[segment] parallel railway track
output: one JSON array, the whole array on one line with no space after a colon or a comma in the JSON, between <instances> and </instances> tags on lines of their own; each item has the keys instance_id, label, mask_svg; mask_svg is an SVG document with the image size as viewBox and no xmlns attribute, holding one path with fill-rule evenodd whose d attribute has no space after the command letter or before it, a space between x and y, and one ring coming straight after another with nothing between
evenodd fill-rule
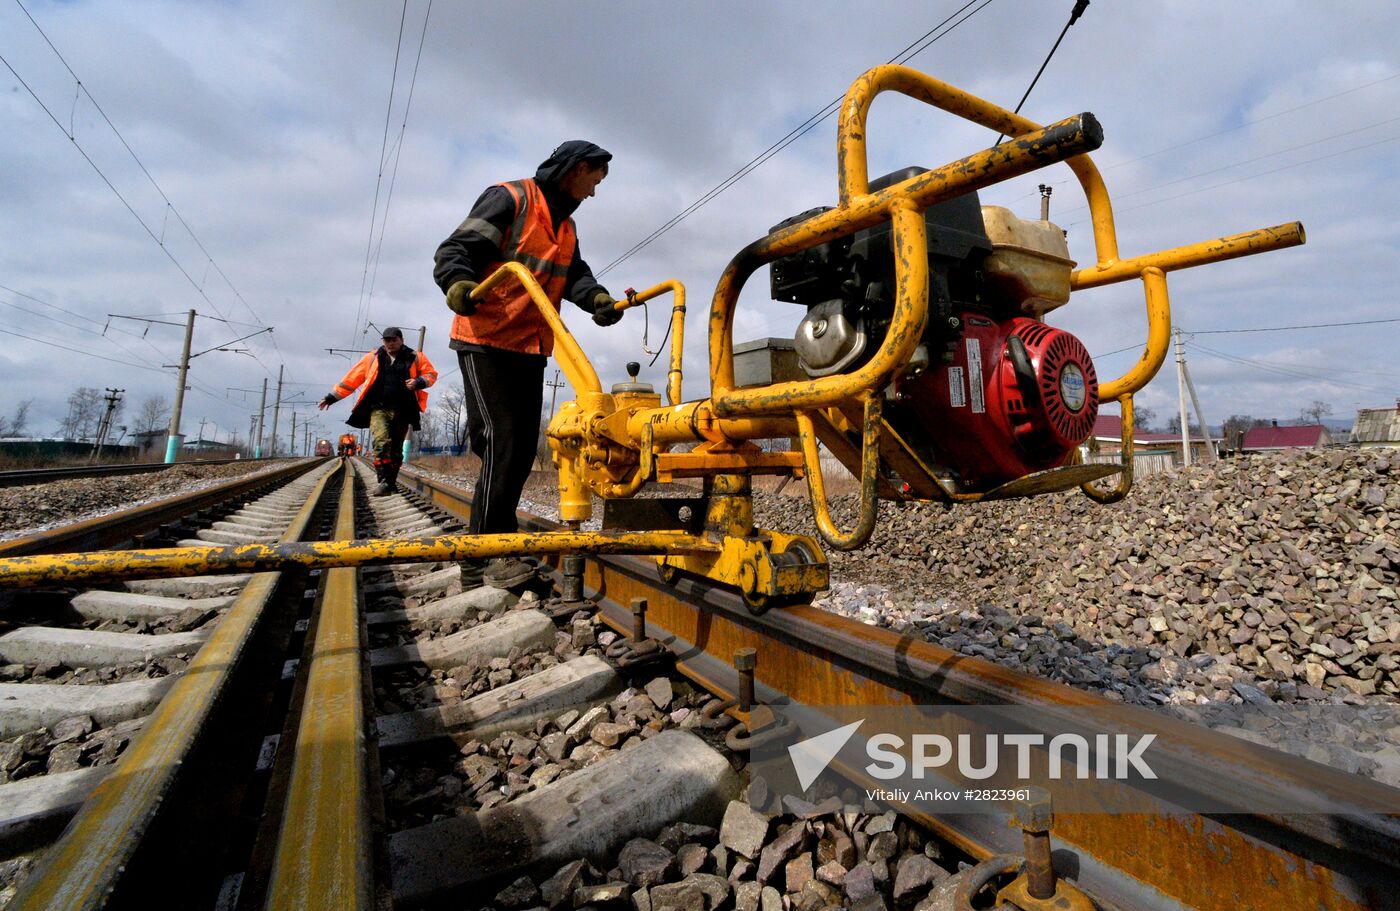
<instances>
[{"instance_id":1,"label":"parallel railway track","mask_svg":"<svg viewBox=\"0 0 1400 911\"><path fill-rule=\"evenodd\" d=\"M0 488L48 483L52 481L77 478L95 478L158 472L178 466L231 464L242 460L234 459L208 459L195 462L110 464L67 466L46 468L18 469L0 471Z\"/></svg>"},{"instance_id":2,"label":"parallel railway track","mask_svg":"<svg viewBox=\"0 0 1400 911\"><path fill-rule=\"evenodd\" d=\"M659 643L679 691L735 699L744 685L734 657L744 649L758 703L840 706L1034 706L1048 715L1114 708L1099 698L801 605L753 617L737 595L686 578L666 587L647 558L610 556L584 560L581 581L555 559L548 567L567 599L513 607L452 593L453 565L254 573L194 659L57 841L42 851L10 907L116 907L133 904L191 907L411 907L438 900L485 907L521 873L543 876L585 849L607 857L627 839L679 820L719 822L734 754L716 750L681 721L613 703L617 672L577 649L600 622L622 637L636 637L634 606L645 604L643 637ZM1080 887L1105 909L1379 908L1400 873L1400 825L1370 810L1389 799L1381 785L1287 756L1253 750L1227 736L1196 728L1183 733L1191 748L1169 758L1161 773L1169 789L1140 797L1151 811L1133 815L1073 814L1056 817L1053 834ZM399 478L411 495L366 501L332 464L305 477L315 491L284 535L306 540L456 534L469 507L465 491L408 469ZM509 776L512 750L538 763L529 738L568 737L557 725L565 698L637 723L645 715L652 732L607 762L569 761L519 790ZM1021 835L1006 814L912 815L941 845L941 857L979 860L1022 851ZM0 556L67 552L155 542L153 528L179 519L150 508L140 532L86 528L13 543ZM508 796L445 783L427 798L403 785L469 759L479 772L499 759ZM1202 816L1170 800L1228 790L1239 814ZM608 799L592 806L593 842L550 820L602 792ZM12 595L14 617L56 603L52 595ZM1281 791L1311 814L1249 813L1249 806L1276 806ZM663 792L674 799L660 816L645 815ZM504 671L510 686L472 690ZM170 850L200 858L171 869ZM49 817L40 841L54 836L62 815ZM581 900L607 902L609 895L584 892ZM452 648L485 648L468 659ZM531 517L532 531L555 528Z\"/></svg>"}]
</instances>

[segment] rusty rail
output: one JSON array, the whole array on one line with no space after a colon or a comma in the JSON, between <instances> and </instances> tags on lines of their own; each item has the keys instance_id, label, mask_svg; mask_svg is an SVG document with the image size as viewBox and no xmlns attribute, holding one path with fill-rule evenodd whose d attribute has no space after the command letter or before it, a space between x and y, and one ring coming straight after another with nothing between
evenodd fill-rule
<instances>
[{"instance_id":1,"label":"rusty rail","mask_svg":"<svg viewBox=\"0 0 1400 911\"><path fill-rule=\"evenodd\" d=\"M1184 790L1230 791L1240 808L1290 788L1300 806L1312 805L1317 812L1286 817L1261 815L1211 816L1191 812L1149 796L1155 812L1132 815L1064 815L1056 818L1056 845L1074 852L1078 864L1076 883L1107 909L1228 911L1295 908L1353 911L1382 906L1393 882L1400 878L1400 820L1371 811L1385 786L1278 752L1261 762L1258 752L1231 736L1178 722L1174 729L1190 742L1190 750L1162 770L1163 779ZM740 683L732 659L738 649L756 649L755 693L760 702L794 701L809 705L911 706L932 704L1044 706L1048 711L1115 707L1100 697L802 605L753 617L737 595L686 578L669 587L659 581L654 560L612 556L587 560L584 583L610 627L626 635L632 625L631 599L646 597L648 634L670 648L683 674L723 698L737 697ZM1021 850L1021 834L1004 815L919 816L915 818L979 859ZM399 481L447 511L466 516L470 508L468 492L406 469ZM521 512L523 527L546 531L555 525Z\"/></svg>"}]
</instances>

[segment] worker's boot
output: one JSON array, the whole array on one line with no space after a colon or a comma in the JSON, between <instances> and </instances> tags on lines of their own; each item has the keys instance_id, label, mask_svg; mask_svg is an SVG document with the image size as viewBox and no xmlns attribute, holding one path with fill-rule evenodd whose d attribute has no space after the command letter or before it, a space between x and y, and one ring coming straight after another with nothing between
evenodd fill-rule
<instances>
[{"instance_id":1,"label":"worker's boot","mask_svg":"<svg viewBox=\"0 0 1400 911\"><path fill-rule=\"evenodd\" d=\"M376 463L375 467L378 483L376 487L372 490L370 495L374 497L381 497L390 494L393 490L393 485L387 481L387 473L390 467L389 465Z\"/></svg>"},{"instance_id":2,"label":"worker's boot","mask_svg":"<svg viewBox=\"0 0 1400 911\"><path fill-rule=\"evenodd\" d=\"M511 558L498 558L490 561L484 573L484 584L501 589L510 589L523 584L535 577L536 567L519 559Z\"/></svg>"},{"instance_id":3,"label":"worker's boot","mask_svg":"<svg viewBox=\"0 0 1400 911\"><path fill-rule=\"evenodd\" d=\"M487 560L476 558L468 558L458 562L463 591L469 591L481 587L484 583L484 575L488 564Z\"/></svg>"}]
</instances>

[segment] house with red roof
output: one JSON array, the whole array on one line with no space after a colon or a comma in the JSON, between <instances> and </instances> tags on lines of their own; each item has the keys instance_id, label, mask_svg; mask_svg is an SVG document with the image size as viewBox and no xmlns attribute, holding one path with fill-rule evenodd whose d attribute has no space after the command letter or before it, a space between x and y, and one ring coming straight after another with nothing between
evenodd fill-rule
<instances>
[{"instance_id":1,"label":"house with red roof","mask_svg":"<svg viewBox=\"0 0 1400 911\"><path fill-rule=\"evenodd\" d=\"M1178 461L1181 450L1181 435L1146 431L1135 425L1133 435L1134 454L1147 455L1174 453ZM1098 453L1115 455L1122 450L1122 421L1120 416L1100 413L1096 419L1091 438ZM1215 446L1218 441L1209 435L1203 436L1197 427L1190 430L1190 442L1193 463L1206 459L1205 450L1207 446Z\"/></svg>"},{"instance_id":2,"label":"house with red roof","mask_svg":"<svg viewBox=\"0 0 1400 911\"><path fill-rule=\"evenodd\" d=\"M1276 421L1270 426L1252 428L1244 433L1241 445L1241 452L1254 453L1276 451L1288 449L1322 449L1334 444L1333 438L1325 426L1318 424L1279 426Z\"/></svg>"}]
</instances>

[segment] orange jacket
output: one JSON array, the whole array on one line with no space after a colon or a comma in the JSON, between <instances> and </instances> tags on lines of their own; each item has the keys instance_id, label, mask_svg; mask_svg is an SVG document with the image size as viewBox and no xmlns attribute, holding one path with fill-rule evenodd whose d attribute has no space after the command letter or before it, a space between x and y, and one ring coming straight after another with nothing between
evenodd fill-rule
<instances>
[{"instance_id":1,"label":"orange jacket","mask_svg":"<svg viewBox=\"0 0 1400 911\"><path fill-rule=\"evenodd\" d=\"M337 401L348 396L358 387L361 391L348 422L353 426L368 426L368 417L364 416L364 424L353 423L365 400L365 396L374 385L378 375L378 356L383 346L362 357L335 387L331 394ZM426 387L433 385L438 377L437 371L425 355L406 346L400 349L399 357L412 357L409 367L409 377L424 380L425 386L415 391L419 413L426 411L428 398ZM414 415L414 425L418 424Z\"/></svg>"},{"instance_id":2,"label":"orange jacket","mask_svg":"<svg viewBox=\"0 0 1400 911\"><path fill-rule=\"evenodd\" d=\"M516 215L502 243L503 258L522 264L531 271L557 310L565 292L566 277L577 250L577 236L572 218L565 218L555 233L543 193L533 178L499 184L515 199ZM553 333L532 299L516 280L508 279L480 298L475 312L469 316L455 315L450 336L458 341L518 352L550 355L553 348ZM483 276L491 274L502 264L498 260L483 270Z\"/></svg>"}]
</instances>

